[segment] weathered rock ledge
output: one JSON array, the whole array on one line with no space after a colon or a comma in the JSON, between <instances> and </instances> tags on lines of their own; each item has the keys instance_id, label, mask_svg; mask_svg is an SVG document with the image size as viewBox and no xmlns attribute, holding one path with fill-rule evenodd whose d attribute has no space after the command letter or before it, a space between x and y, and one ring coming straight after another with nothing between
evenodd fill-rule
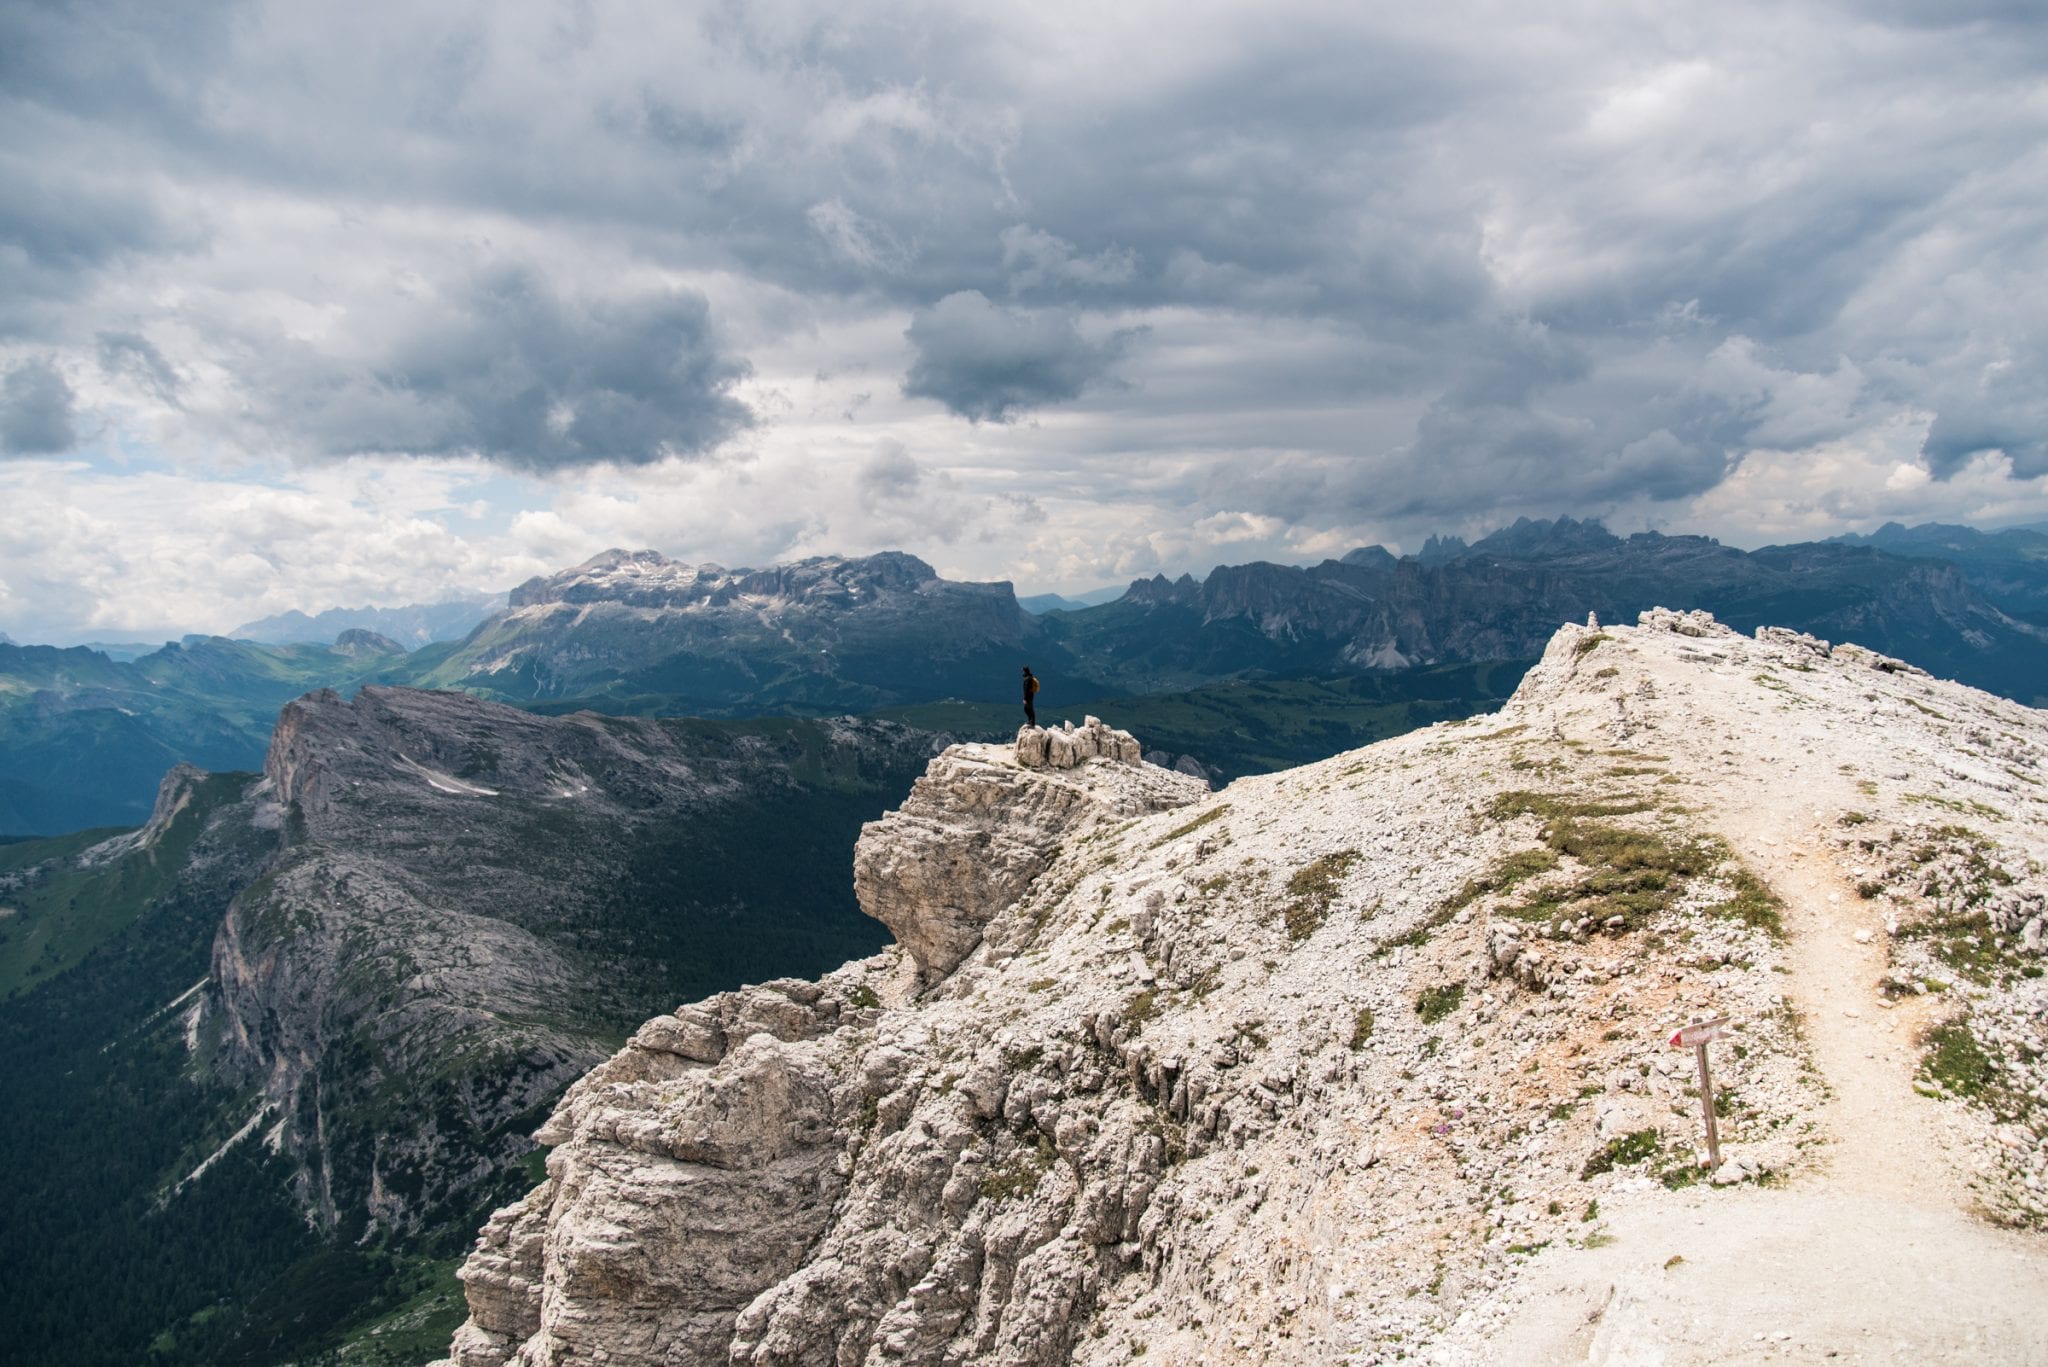
<instances>
[{"instance_id":1,"label":"weathered rock ledge","mask_svg":"<svg viewBox=\"0 0 2048 1367\"><path fill-rule=\"evenodd\" d=\"M1090 718L1087 727L1069 731L1022 728L1012 753L993 745L955 745L933 760L900 808L865 826L854 857L855 890L864 911L887 925L930 981L949 973L980 943L983 929L994 915L1016 901L1066 841L1085 837L1101 825L1183 805L1207 793L1206 783L1141 762L1138 741Z\"/></svg>"}]
</instances>

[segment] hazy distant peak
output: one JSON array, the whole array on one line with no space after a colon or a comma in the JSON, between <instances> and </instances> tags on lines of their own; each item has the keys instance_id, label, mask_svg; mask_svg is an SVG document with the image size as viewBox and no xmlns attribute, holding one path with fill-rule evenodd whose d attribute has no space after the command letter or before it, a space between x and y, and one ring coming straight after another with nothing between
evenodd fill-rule
<instances>
[{"instance_id":1,"label":"hazy distant peak","mask_svg":"<svg viewBox=\"0 0 2048 1367\"><path fill-rule=\"evenodd\" d=\"M352 628L341 633L332 644L335 653L352 658L388 654L406 654L406 647L394 640L377 632L361 628Z\"/></svg>"},{"instance_id":2,"label":"hazy distant peak","mask_svg":"<svg viewBox=\"0 0 2048 1367\"><path fill-rule=\"evenodd\" d=\"M1360 547L1349 552L1340 558L1342 564L1379 569L1390 568L1398 563L1397 559L1381 545L1376 544L1368 546Z\"/></svg>"},{"instance_id":3,"label":"hazy distant peak","mask_svg":"<svg viewBox=\"0 0 2048 1367\"><path fill-rule=\"evenodd\" d=\"M1469 554L1486 554L1514 558L1529 558L1605 549L1620 545L1621 541L1597 519L1577 520L1567 516L1551 520L1533 520L1526 517L1519 518L1511 526L1497 530L1472 545Z\"/></svg>"},{"instance_id":4,"label":"hazy distant peak","mask_svg":"<svg viewBox=\"0 0 2048 1367\"><path fill-rule=\"evenodd\" d=\"M1909 553L1942 550L1958 551L1985 550L2020 544L2037 544L2047 541L2039 528L2017 527L1988 532L1962 524L1924 523L1908 527L1896 521L1889 521L1868 536L1849 532L1829 539L1834 543L1875 546L1883 549Z\"/></svg>"},{"instance_id":5,"label":"hazy distant peak","mask_svg":"<svg viewBox=\"0 0 2048 1367\"><path fill-rule=\"evenodd\" d=\"M605 571L643 567L657 572L681 564L653 549L630 551L620 548L610 548L569 569L566 573L599 573ZM705 569L717 570L718 566L706 564Z\"/></svg>"},{"instance_id":6,"label":"hazy distant peak","mask_svg":"<svg viewBox=\"0 0 2048 1367\"><path fill-rule=\"evenodd\" d=\"M232 638L274 644L328 644L346 632L361 629L397 642L402 649L414 649L436 641L457 640L468 634L477 624L504 604L502 595L490 594L453 599L429 604L410 604L394 607L335 607L310 615L296 609L247 623L228 633Z\"/></svg>"},{"instance_id":7,"label":"hazy distant peak","mask_svg":"<svg viewBox=\"0 0 2048 1367\"><path fill-rule=\"evenodd\" d=\"M717 606L743 598L800 601L855 601L885 593L913 591L940 581L936 571L922 559L901 551L886 551L863 557L817 556L759 569L730 569L714 564L688 565L651 550L611 550L560 573L530 579L512 591L508 602L514 609L554 603L617 602L641 607L678 608L702 605ZM1007 583L956 586L1007 592Z\"/></svg>"},{"instance_id":8,"label":"hazy distant peak","mask_svg":"<svg viewBox=\"0 0 2048 1367\"><path fill-rule=\"evenodd\" d=\"M1422 564L1440 563L1459 558L1469 551L1468 544L1460 537L1431 535L1414 558Z\"/></svg>"},{"instance_id":9,"label":"hazy distant peak","mask_svg":"<svg viewBox=\"0 0 2048 1367\"><path fill-rule=\"evenodd\" d=\"M1192 602L1199 594L1200 586L1190 574L1183 573L1178 579L1169 580L1161 573L1149 579L1134 580L1126 591L1123 601L1142 604L1151 603Z\"/></svg>"}]
</instances>

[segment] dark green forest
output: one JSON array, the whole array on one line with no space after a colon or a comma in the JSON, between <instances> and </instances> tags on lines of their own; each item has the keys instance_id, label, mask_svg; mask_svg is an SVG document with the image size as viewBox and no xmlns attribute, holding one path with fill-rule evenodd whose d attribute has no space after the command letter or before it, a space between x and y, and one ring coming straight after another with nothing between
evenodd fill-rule
<instances>
[{"instance_id":1,"label":"dark green forest","mask_svg":"<svg viewBox=\"0 0 2048 1367\"><path fill-rule=\"evenodd\" d=\"M189 1072L178 1012L162 1010L204 976L226 889L201 882L168 893L69 969L0 1005L0 1054L8 1081L0 1093L0 1169L10 1174L7 1219L0 1223L0 1284L7 1288L9 1331L0 1337L0 1361L26 1364L220 1361L235 1324L221 1307L249 1294L315 1247L286 1193L286 1168L258 1143L236 1145L202 1177L168 1200L169 1189L225 1138L222 1118L254 1105Z\"/></svg>"},{"instance_id":2,"label":"dark green forest","mask_svg":"<svg viewBox=\"0 0 2048 1367\"><path fill-rule=\"evenodd\" d=\"M0 1007L0 1051L9 1084L0 1091L0 1157L12 1186L0 1232L0 1277L10 1307L0 1364L154 1364L163 1367L308 1361L350 1342L350 1363L408 1363L439 1355L463 1311L452 1273L485 1215L538 1180L537 1153L502 1172L475 1202L438 1211L420 1235L357 1244L359 1217L328 1238L309 1229L290 1193L293 1166L261 1143L269 1116L195 1180L178 1184L258 1110L261 1099L222 1087L187 1052L177 1000L206 975L214 933L235 887L186 866L137 872L116 866L97 876L64 875L65 896L116 905L104 886L144 888L148 894L82 954L29 981ZM859 912L852 893L851 853L860 825L900 800L923 760L909 755L873 773L800 772L809 787L781 787L652 829L634 848L605 908L607 950L641 965L610 1018L597 1023L615 1046L646 1017L743 982L820 973L885 945L888 932ZM10 867L76 851L76 838L6 845ZM167 861L190 853L197 810L159 843ZM216 802L238 795L248 776L210 780ZM393 1104L435 1106L432 1086ZM524 1134L543 1118L539 1112L514 1118Z\"/></svg>"}]
</instances>

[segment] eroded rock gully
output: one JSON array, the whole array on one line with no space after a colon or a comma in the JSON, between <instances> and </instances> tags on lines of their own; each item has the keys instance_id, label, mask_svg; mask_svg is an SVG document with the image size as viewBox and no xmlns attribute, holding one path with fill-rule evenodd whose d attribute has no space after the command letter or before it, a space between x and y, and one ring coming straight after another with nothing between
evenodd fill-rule
<instances>
[{"instance_id":1,"label":"eroded rock gully","mask_svg":"<svg viewBox=\"0 0 2048 1367\"><path fill-rule=\"evenodd\" d=\"M1810 993L1827 986L1827 1009L1884 1019L1894 1062L1871 1050L1853 1091L1889 1090L1928 1125L1983 1214L2021 1225L2043 1216L2041 889L2048 816L2037 771L2048 728L2037 712L1918 675L1880 656L1770 629L1743 639L1702 615L1655 612L1635 628L1564 628L1504 711L1209 793L1199 782L1136 762L1137 742L1096 727L1090 756L1064 732L945 752L898 811L866 828L854 861L861 904L895 931L898 947L817 980L749 986L658 1018L570 1090L547 1124L548 1181L492 1218L463 1273L473 1313L452 1346L461 1367L681 1363L787 1364L1216 1362L1584 1360L1574 1326L1502 1357L1531 1286L1667 1207L1795 1231L1865 1150L1830 1078L1857 1064ZM1674 1023L1727 1013L1736 1033L1717 1058L1728 1162L1704 1184L1690 1060L1662 1046ZM1640 1335L1674 1334L1666 1361L1714 1361L1750 1331L1701 1311L1680 1333L1632 1311ZM2019 1258L2009 1321L1972 1326L1993 1351L2025 1351L2040 1264ZM1883 980L1830 979L1823 936L1882 953ZM1938 1326L1937 1308L1901 1294L1888 1311ZM1954 1248L1995 1234L1952 1208ZM1946 1186L1898 1195L1932 1220Z\"/></svg>"}]
</instances>

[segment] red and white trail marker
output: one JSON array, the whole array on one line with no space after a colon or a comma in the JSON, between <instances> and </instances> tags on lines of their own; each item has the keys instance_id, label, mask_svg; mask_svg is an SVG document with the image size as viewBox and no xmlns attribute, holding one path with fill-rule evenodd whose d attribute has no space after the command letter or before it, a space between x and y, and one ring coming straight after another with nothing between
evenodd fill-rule
<instances>
[{"instance_id":1,"label":"red and white trail marker","mask_svg":"<svg viewBox=\"0 0 2048 1367\"><path fill-rule=\"evenodd\" d=\"M1708 1043L1724 1036L1729 1025L1728 1017L1723 1016L1682 1026L1670 1036L1668 1043L1673 1048L1692 1047L1695 1051L1699 1077L1699 1087L1711 1170L1720 1166L1717 1124L1713 1100L1713 1089L1707 1054Z\"/></svg>"},{"instance_id":2,"label":"red and white trail marker","mask_svg":"<svg viewBox=\"0 0 2048 1367\"><path fill-rule=\"evenodd\" d=\"M1724 1016L1685 1026L1673 1033L1668 1042L1671 1047L1678 1048L1698 1046L1723 1037L1729 1024L1728 1018Z\"/></svg>"}]
</instances>

